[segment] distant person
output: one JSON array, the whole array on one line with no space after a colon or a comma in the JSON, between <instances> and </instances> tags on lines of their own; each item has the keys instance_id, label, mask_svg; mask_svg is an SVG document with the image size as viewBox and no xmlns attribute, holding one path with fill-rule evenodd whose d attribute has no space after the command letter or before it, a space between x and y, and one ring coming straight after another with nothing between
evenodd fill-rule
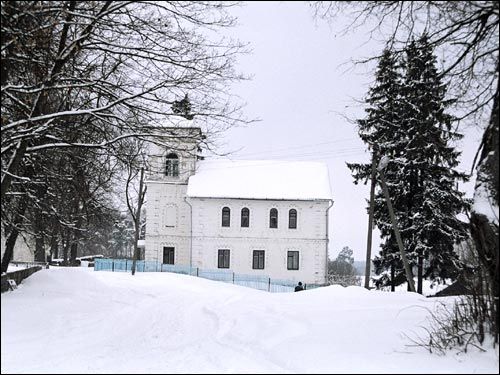
<instances>
[{"instance_id":1,"label":"distant person","mask_svg":"<svg viewBox=\"0 0 500 375\"><path fill-rule=\"evenodd\" d=\"M305 290L304 289L302 285L302 282L298 282L298 284L295 288L295 292L301 291Z\"/></svg>"}]
</instances>

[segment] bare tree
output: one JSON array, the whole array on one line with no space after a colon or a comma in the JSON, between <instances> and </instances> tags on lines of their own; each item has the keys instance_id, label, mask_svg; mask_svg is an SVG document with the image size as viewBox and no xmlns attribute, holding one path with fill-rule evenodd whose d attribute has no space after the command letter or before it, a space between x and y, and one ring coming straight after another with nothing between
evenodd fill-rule
<instances>
[{"instance_id":1,"label":"bare tree","mask_svg":"<svg viewBox=\"0 0 500 375\"><path fill-rule=\"evenodd\" d=\"M225 11L232 3L198 2L138 2L86 1L10 2L4 1L2 8L2 199L11 187L12 178L16 178L20 164L26 155L61 147L105 147L128 137L149 137L153 135L150 126L164 120L171 113L170 105L189 91L193 113L200 119L216 118L218 131L241 120L239 106L232 105L226 86L228 82L243 78L233 71L234 58L243 51L243 46L230 40L210 40L210 30L231 26L234 21ZM63 126L68 118L77 121L78 125L95 137L87 142L69 140ZM132 126L126 121L131 115L137 119Z\"/></svg>"},{"instance_id":2,"label":"bare tree","mask_svg":"<svg viewBox=\"0 0 500 375\"><path fill-rule=\"evenodd\" d=\"M145 200L147 189L145 182L146 157L144 153L145 149L143 143L130 140L124 156L121 161L124 165L126 169L125 180L125 199L128 211L132 219L134 226L133 255L132 274L134 276L136 269L136 262L139 256L138 242L141 231L141 213Z\"/></svg>"},{"instance_id":3,"label":"bare tree","mask_svg":"<svg viewBox=\"0 0 500 375\"><path fill-rule=\"evenodd\" d=\"M159 142L165 135L160 127L179 125L172 117L180 118L170 107L189 95L191 116L196 116L198 123L206 127L208 136L215 135L242 121L241 105L235 103L227 87L230 82L245 78L233 70L235 58L246 50L244 44L218 37L217 30L232 26L235 20L228 15L227 9L237 4L227 2L47 1L1 2L1 7L1 177L2 210L10 199L11 214L8 224L2 214L2 226L21 230L30 227L24 208L41 199L26 191L26 185L37 183L27 172L33 158L65 150L92 150L103 155L116 157L121 148L120 143L130 138ZM70 232L84 234L86 207L75 199L57 210L72 210L59 216L73 217L70 226L59 226L66 251L76 245ZM9 246L14 244L17 236L9 237ZM70 178L79 179L75 169ZM65 221L60 218L54 222L60 224ZM68 177L62 172L61 181ZM212 137L205 141L209 146Z\"/></svg>"}]
</instances>

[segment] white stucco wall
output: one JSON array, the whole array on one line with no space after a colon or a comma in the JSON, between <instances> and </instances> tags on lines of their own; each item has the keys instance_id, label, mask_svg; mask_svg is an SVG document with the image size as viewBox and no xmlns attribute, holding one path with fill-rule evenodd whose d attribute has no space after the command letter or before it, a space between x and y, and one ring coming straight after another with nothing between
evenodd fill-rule
<instances>
[{"instance_id":1,"label":"white stucco wall","mask_svg":"<svg viewBox=\"0 0 500 375\"><path fill-rule=\"evenodd\" d=\"M145 260L163 263L163 247L175 247L175 265L188 265L205 269L218 269L218 249L230 249L230 270L236 273L262 275L277 279L293 280L308 283L324 283L326 278L328 237L327 232L327 211L331 201L324 198L317 200L305 200L310 198L263 199L213 198L218 195L212 195L208 198L194 194L186 200L189 176L196 175L197 159L193 151L197 149L196 137L189 137L176 144L170 149L153 145L149 152L149 166L147 179ZM171 152L175 152L179 157L179 176L165 176L165 157ZM252 269L253 250L265 250L265 269ZM299 270L287 270L287 259L288 251L299 251ZM222 209L225 205L231 209L231 227L222 227ZM290 209L297 209L297 229L288 229L288 214ZM278 228L269 228L269 212L272 207L278 210ZM250 210L250 226L241 228L241 210L244 206ZM234 168L227 170L207 167L207 171L216 172L229 179L228 171L236 172ZM196 134L196 130L182 129L189 136ZM265 178L261 169L254 171L261 179ZM330 196L328 182L325 186L325 196ZM310 194L317 194L316 190L312 189ZM254 167L262 164L249 163ZM224 183L216 178L218 184ZM206 184L198 181L198 185Z\"/></svg>"},{"instance_id":2,"label":"white stucco wall","mask_svg":"<svg viewBox=\"0 0 500 375\"><path fill-rule=\"evenodd\" d=\"M175 264L190 265L191 217L190 207L184 200L187 184L168 184L156 182L149 182L147 193L146 228L145 247L145 260L162 263L163 259L163 247L175 247Z\"/></svg>"},{"instance_id":3,"label":"white stucco wall","mask_svg":"<svg viewBox=\"0 0 500 375\"><path fill-rule=\"evenodd\" d=\"M193 227L192 262L193 266L208 269L218 269L218 249L230 249L230 268L234 273L267 275L273 278L294 280L309 283L324 283L326 275L327 249L327 209L330 201L291 201L228 199L190 198L193 212ZM265 250L265 268L261 270L252 269L253 250ZM287 270L287 251L299 251L299 270ZM222 227L222 208L228 206L231 210L231 227ZM288 229L288 213L290 209L297 209L297 229ZM269 228L269 212L272 207L278 209L278 228ZM244 206L250 210L250 226L241 228L241 210Z\"/></svg>"},{"instance_id":4,"label":"white stucco wall","mask_svg":"<svg viewBox=\"0 0 500 375\"><path fill-rule=\"evenodd\" d=\"M188 179L195 172L197 159L196 154L198 138L194 135L199 134L199 129L193 128L175 129L174 132L180 136L186 135L187 138L174 139L175 143L170 148L156 145L149 145L148 170L146 181L147 188L146 199L146 226L145 249L145 260L163 263L163 247L175 247L175 264L189 265L191 261L190 257L191 225L191 216L190 207L185 201ZM179 166L179 176L165 176L166 155L173 152L178 156Z\"/></svg>"}]
</instances>

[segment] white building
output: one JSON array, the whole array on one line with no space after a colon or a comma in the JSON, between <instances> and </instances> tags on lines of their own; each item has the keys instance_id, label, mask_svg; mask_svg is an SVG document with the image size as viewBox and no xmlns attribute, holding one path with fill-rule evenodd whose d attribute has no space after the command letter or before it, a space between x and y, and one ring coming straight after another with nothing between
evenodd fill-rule
<instances>
[{"instance_id":1,"label":"white building","mask_svg":"<svg viewBox=\"0 0 500 375\"><path fill-rule=\"evenodd\" d=\"M228 269L236 273L263 275L278 279L294 280L309 283L324 283L326 279L328 254L328 211L332 205L327 164L317 162L265 161L212 161L198 160L197 154L199 142L202 136L200 128L168 128L168 132L175 132L182 137L172 148L155 146L150 155L150 169L147 181L146 228L145 260L177 265L187 265L204 269Z\"/></svg>"}]
</instances>

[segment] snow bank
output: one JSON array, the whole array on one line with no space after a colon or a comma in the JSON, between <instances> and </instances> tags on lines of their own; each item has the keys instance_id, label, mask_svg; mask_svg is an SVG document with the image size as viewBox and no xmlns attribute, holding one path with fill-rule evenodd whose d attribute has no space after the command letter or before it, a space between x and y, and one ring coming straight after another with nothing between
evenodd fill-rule
<instances>
[{"instance_id":1,"label":"snow bank","mask_svg":"<svg viewBox=\"0 0 500 375\"><path fill-rule=\"evenodd\" d=\"M484 353L472 351L465 355L436 356L419 347L414 347L407 337L422 334L426 319L438 298L429 299L413 293L368 291L360 287L331 286L295 293L275 294L185 275L165 273L139 273L133 276L127 273L96 272L91 269L62 267L39 271L29 278L15 291L1 294L1 373L498 373L498 354L494 350Z\"/></svg>"}]
</instances>

